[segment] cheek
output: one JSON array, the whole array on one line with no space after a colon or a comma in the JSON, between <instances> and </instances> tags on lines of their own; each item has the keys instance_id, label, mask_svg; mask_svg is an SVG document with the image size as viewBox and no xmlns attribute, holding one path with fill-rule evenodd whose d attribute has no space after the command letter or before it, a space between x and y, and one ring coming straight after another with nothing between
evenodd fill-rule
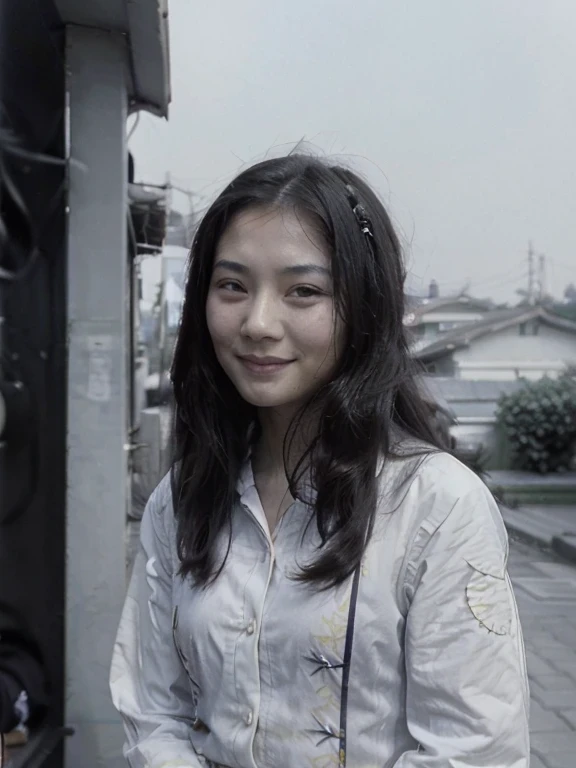
<instances>
[{"instance_id":1,"label":"cheek","mask_svg":"<svg viewBox=\"0 0 576 768\"><path fill-rule=\"evenodd\" d=\"M331 311L324 310L318 312L312 317L303 318L303 322L299 323L297 331L299 342L302 348L306 350L310 353L316 353L319 355L327 356L332 359L335 355L339 356L341 347L339 326L334 324L334 318Z\"/></svg>"},{"instance_id":2,"label":"cheek","mask_svg":"<svg viewBox=\"0 0 576 768\"><path fill-rule=\"evenodd\" d=\"M222 346L231 341L231 335L233 334L235 327L234 313L230 311L230 307L223 306L221 302L218 301L209 295L206 305L206 319L209 332L215 346Z\"/></svg>"}]
</instances>

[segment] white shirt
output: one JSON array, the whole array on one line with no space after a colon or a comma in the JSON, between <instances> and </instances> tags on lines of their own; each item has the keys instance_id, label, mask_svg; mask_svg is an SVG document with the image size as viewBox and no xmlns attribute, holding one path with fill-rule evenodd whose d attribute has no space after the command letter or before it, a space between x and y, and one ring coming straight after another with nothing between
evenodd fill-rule
<instances>
[{"instance_id":1,"label":"white shirt","mask_svg":"<svg viewBox=\"0 0 576 768\"><path fill-rule=\"evenodd\" d=\"M282 518L272 543L248 461L238 482L238 502L233 511L233 539L226 565L214 585L203 589L179 578L175 526L169 478L165 478L149 500L142 523L141 540L115 646L111 675L112 697L124 720L127 740L124 752L131 768L198 768L206 765L233 768L327 768L339 765L342 667L351 581L324 592L290 578L298 566L311 560L320 541L307 505L296 501ZM528 706L529 700L523 644L515 601L506 569L507 537L497 506L483 483L457 460L439 452L424 458L387 461L379 475L380 500L375 529L362 562L350 669L346 735L347 768L529 768Z\"/></svg>"}]
</instances>

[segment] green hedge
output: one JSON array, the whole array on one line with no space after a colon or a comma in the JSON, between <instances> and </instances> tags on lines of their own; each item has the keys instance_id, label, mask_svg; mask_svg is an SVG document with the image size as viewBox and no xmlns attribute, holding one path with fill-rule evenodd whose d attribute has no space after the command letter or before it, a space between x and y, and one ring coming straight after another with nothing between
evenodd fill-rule
<instances>
[{"instance_id":1,"label":"green hedge","mask_svg":"<svg viewBox=\"0 0 576 768\"><path fill-rule=\"evenodd\" d=\"M566 375L556 379L544 378L535 382L527 382L525 387L500 399L497 415L498 420L508 439L512 449L515 468L539 473L564 472L570 469L576 445L576 381L571 377Z\"/></svg>"}]
</instances>

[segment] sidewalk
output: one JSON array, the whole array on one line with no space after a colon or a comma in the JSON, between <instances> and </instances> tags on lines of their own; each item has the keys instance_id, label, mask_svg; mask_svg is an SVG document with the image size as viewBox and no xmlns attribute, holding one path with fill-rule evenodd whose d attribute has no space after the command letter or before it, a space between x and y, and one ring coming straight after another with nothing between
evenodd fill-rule
<instances>
[{"instance_id":1,"label":"sidewalk","mask_svg":"<svg viewBox=\"0 0 576 768\"><path fill-rule=\"evenodd\" d=\"M551 549L564 558L576 564L576 473L539 475L533 472L493 470L486 473L486 482L500 502L501 511L508 530L522 539Z\"/></svg>"},{"instance_id":2,"label":"sidewalk","mask_svg":"<svg viewBox=\"0 0 576 768\"><path fill-rule=\"evenodd\" d=\"M576 507L571 505L532 505L528 504L514 509L501 504L500 508L504 521L509 532L524 540L553 550L564 558L576 564ZM574 764L576 767L576 755Z\"/></svg>"},{"instance_id":3,"label":"sidewalk","mask_svg":"<svg viewBox=\"0 0 576 768\"><path fill-rule=\"evenodd\" d=\"M531 690L531 716L532 768L575 768L576 764L576 567L563 562L552 554L511 538L509 569L515 592L523 628Z\"/></svg>"}]
</instances>

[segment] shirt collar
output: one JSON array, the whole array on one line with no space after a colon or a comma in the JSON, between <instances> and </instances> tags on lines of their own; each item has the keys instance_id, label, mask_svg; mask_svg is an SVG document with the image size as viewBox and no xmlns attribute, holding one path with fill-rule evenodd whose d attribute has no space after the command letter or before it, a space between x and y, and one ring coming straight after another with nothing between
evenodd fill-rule
<instances>
[{"instance_id":1,"label":"shirt collar","mask_svg":"<svg viewBox=\"0 0 576 768\"><path fill-rule=\"evenodd\" d=\"M241 499L253 488L255 489L255 484L250 451L241 469L237 483L237 492ZM310 504L314 503L316 496L316 491L310 479L309 472L303 478L299 492L299 495L303 501ZM381 455L377 463L375 477L379 477L385 465L385 457Z\"/></svg>"}]
</instances>

